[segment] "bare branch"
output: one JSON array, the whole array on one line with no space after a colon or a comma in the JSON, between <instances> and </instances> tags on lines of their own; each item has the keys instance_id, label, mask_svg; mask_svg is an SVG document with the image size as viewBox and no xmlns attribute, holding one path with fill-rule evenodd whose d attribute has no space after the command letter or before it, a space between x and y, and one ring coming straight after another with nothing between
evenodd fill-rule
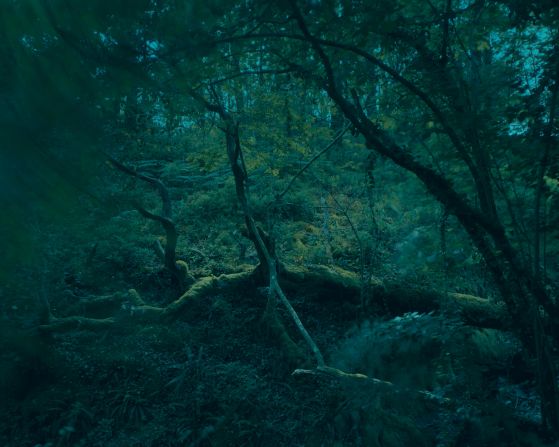
<instances>
[{"instance_id":1,"label":"bare branch","mask_svg":"<svg viewBox=\"0 0 559 447\"><path fill-rule=\"evenodd\" d=\"M289 190L293 184L296 179L301 175L319 158L334 146L343 136L351 126L351 123L348 123L334 138L328 145L314 156L296 173L282 192L276 196L276 200L282 199Z\"/></svg>"},{"instance_id":2,"label":"bare branch","mask_svg":"<svg viewBox=\"0 0 559 447\"><path fill-rule=\"evenodd\" d=\"M297 70L293 68L286 68L284 69L270 69L256 70L244 71L236 73L208 82L206 85L215 85L244 76L260 75L267 74L285 74L292 73Z\"/></svg>"}]
</instances>

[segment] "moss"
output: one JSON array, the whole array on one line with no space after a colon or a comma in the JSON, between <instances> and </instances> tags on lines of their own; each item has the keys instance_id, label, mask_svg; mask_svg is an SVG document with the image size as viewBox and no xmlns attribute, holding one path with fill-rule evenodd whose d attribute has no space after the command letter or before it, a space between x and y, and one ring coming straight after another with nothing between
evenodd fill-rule
<instances>
[{"instance_id":1,"label":"moss","mask_svg":"<svg viewBox=\"0 0 559 447\"><path fill-rule=\"evenodd\" d=\"M470 295L457 293L450 293L449 296L452 300L454 306L459 307L466 320L474 323L497 327L506 327L510 321L510 317L503 302L496 303L490 300Z\"/></svg>"},{"instance_id":2,"label":"moss","mask_svg":"<svg viewBox=\"0 0 559 447\"><path fill-rule=\"evenodd\" d=\"M343 269L337 266L331 266L319 265L312 267L314 272L315 272L323 277L325 281L336 283L345 288L360 288L360 280L357 274L353 272Z\"/></svg>"},{"instance_id":3,"label":"moss","mask_svg":"<svg viewBox=\"0 0 559 447\"><path fill-rule=\"evenodd\" d=\"M186 274L190 273L189 272L189 268L188 263L182 260L177 260L175 263L178 269L182 271Z\"/></svg>"},{"instance_id":4,"label":"moss","mask_svg":"<svg viewBox=\"0 0 559 447\"><path fill-rule=\"evenodd\" d=\"M316 265L312 265L307 267L290 265L285 267L285 276L289 279L301 282L307 281L315 283L317 286L321 285L332 286L336 288L354 289L358 290L360 287L360 281L358 275L354 273L336 266Z\"/></svg>"}]
</instances>

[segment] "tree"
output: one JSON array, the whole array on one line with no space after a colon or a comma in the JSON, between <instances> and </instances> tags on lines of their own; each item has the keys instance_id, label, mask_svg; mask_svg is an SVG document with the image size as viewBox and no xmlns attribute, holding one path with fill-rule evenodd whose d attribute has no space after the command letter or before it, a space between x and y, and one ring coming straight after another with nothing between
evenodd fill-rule
<instances>
[{"instance_id":1,"label":"tree","mask_svg":"<svg viewBox=\"0 0 559 447\"><path fill-rule=\"evenodd\" d=\"M538 359L544 425L559 434L559 407L555 374L548 337L545 333L539 306L543 308L555 327L559 311L540 277L539 261L535 269L523 262L518 248L500 217L501 213L495 195L492 163L498 162L498 155L492 148L497 144L504 145L510 137L507 125L498 114L500 109L509 107L509 103L479 90L483 69L487 76L495 76L493 82L511 82L516 78L496 77L503 66L498 62L492 68L490 53L506 52L508 44L500 42L500 48L493 49L482 32L484 19L496 20L505 29L514 25L506 20L506 10L499 4L474 4L463 9L448 2L427 12L405 2L379 16L345 15L345 5L326 5L326 11L307 8L307 18L296 1L292 1L284 16L293 23L290 32L255 33L251 37L301 41L305 43L299 50L301 73L316 80L365 139L367 146L418 177L429 191L460 223L482 255L512 315L515 327L529 349ZM364 85L356 83L356 75L367 65L391 79L392 85L412 95L411 108L422 113L421 127L432 127L433 121L447 141L444 147L450 146L455 153L454 163L461 172L469 172L473 181L473 189L460 190L454 178L429 162L423 154L399 141L391 125L379 123L382 115L368 112L362 102ZM551 71L552 77L543 83L542 90L552 91L544 139L550 144L555 115L557 72ZM557 35L547 26L556 22L557 8L551 8L537 24L544 33L547 29L549 36L544 44L553 49L550 54L552 62L557 58ZM412 68L404 75L386 63L391 57L378 51L390 51L390 44L403 53L391 56ZM352 67L354 76L348 77L345 70L338 70L339 65ZM353 26L351 36L342 24L357 24L358 33ZM378 37L372 37L367 27L372 26L371 19ZM427 82L443 87L430 90ZM544 149L541 159L544 165L548 149ZM539 259L539 243L535 243L536 255ZM467 24L471 30L466 32L461 23ZM537 186L536 197L541 193L541 186ZM307 24L311 17L314 24L312 28ZM542 178L541 168L538 177Z\"/></svg>"}]
</instances>

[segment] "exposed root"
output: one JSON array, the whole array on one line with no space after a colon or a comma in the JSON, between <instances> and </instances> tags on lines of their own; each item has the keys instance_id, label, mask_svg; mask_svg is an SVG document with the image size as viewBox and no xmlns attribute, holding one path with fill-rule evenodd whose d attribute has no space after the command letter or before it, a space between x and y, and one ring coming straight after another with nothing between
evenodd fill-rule
<instances>
[{"instance_id":1,"label":"exposed root","mask_svg":"<svg viewBox=\"0 0 559 447\"><path fill-rule=\"evenodd\" d=\"M441 397L424 390L413 390L400 387L391 382L369 377L363 374L355 373L348 373L333 367L325 366L319 366L313 369L296 369L291 375L298 377L307 375L327 377L342 380L355 380L375 386L383 387L394 391L416 395L423 399L441 404L447 404L451 402L450 399Z\"/></svg>"}]
</instances>

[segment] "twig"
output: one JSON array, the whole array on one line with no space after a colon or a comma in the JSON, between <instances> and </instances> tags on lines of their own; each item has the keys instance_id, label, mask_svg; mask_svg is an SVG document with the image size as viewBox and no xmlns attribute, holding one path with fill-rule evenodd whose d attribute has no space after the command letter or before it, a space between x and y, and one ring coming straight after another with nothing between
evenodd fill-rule
<instances>
[{"instance_id":1,"label":"twig","mask_svg":"<svg viewBox=\"0 0 559 447\"><path fill-rule=\"evenodd\" d=\"M276 196L276 200L280 200L289 190L296 179L306 171L318 158L324 154L336 144L343 136L351 126L351 123L348 123L334 138L324 149L319 152L308 161L303 168L295 174L286 187L281 193Z\"/></svg>"}]
</instances>

